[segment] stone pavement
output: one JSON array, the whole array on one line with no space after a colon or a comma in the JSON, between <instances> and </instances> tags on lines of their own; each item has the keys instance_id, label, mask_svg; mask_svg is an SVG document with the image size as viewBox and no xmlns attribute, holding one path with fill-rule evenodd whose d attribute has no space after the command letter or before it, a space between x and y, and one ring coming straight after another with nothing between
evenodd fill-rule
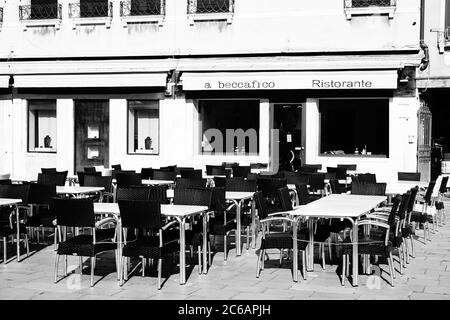
<instances>
[{"instance_id":1,"label":"stone pavement","mask_svg":"<svg viewBox=\"0 0 450 320\"><path fill-rule=\"evenodd\" d=\"M98 257L95 275L96 286L90 288L89 261L85 260L83 273L80 277L77 257L69 257L69 268L74 271L66 278L53 284L54 253L53 246L32 246L33 254L18 263L13 258L15 247L9 243L9 263L0 265L0 299L178 299L182 300L201 299L250 299L254 300L297 299L361 299L365 300L388 299L417 299L446 300L450 298L450 202L446 202L447 224L440 227L438 232L432 235L432 241L423 245L423 230L418 231L415 243L416 257L410 261L403 275L397 273L394 289L389 284L389 274L383 271L380 277L363 275L359 275L359 287L353 288L349 280L341 287L338 262L331 264L328 260L324 271L317 260L314 271L308 273L307 280L303 280L300 273L298 284L292 281L290 261L283 260L283 265L279 266L279 252L275 250L269 252L271 260L266 263L259 279L255 275L256 271L257 249L243 250L242 257L236 257L234 248L230 248L228 261L223 261L223 252L219 251L214 257L213 264L207 275L198 275L197 265L187 269L187 284L180 287L177 267L172 265L170 257L163 263L163 277L168 277L161 290L157 290L157 275L154 267L147 267L145 278L140 276L140 266L124 285L120 287L116 278L113 254L106 253ZM380 274L380 269L388 271L387 265L380 258L380 268L373 266L374 275ZM60 275L63 266L61 258Z\"/></svg>"}]
</instances>

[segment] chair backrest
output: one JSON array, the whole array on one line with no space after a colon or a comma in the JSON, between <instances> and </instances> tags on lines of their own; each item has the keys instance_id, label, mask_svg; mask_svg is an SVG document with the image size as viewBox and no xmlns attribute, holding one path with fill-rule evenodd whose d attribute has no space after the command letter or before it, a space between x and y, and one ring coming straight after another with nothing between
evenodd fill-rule
<instances>
[{"instance_id":1,"label":"chair backrest","mask_svg":"<svg viewBox=\"0 0 450 320\"><path fill-rule=\"evenodd\" d=\"M161 228L161 205L158 201L148 200L144 201L126 200L119 200L118 203L120 211L122 227L127 228L143 228L148 229L157 230Z\"/></svg>"},{"instance_id":2,"label":"chair backrest","mask_svg":"<svg viewBox=\"0 0 450 320\"><path fill-rule=\"evenodd\" d=\"M391 228L391 231L395 231L394 229L396 222L396 218L400 203L401 203L403 197L399 195L396 195L392 200L392 205L391 210L388 217L388 224Z\"/></svg>"},{"instance_id":3,"label":"chair backrest","mask_svg":"<svg viewBox=\"0 0 450 320\"><path fill-rule=\"evenodd\" d=\"M260 176L259 174L255 173L249 173L247 176L247 180L254 180L256 181Z\"/></svg>"},{"instance_id":4,"label":"chair backrest","mask_svg":"<svg viewBox=\"0 0 450 320\"><path fill-rule=\"evenodd\" d=\"M146 180L154 178L153 177L153 168L142 168L141 171L141 178Z\"/></svg>"},{"instance_id":5,"label":"chair backrest","mask_svg":"<svg viewBox=\"0 0 450 320\"><path fill-rule=\"evenodd\" d=\"M407 207L407 213L409 213L413 211L418 191L418 185L410 190L410 198Z\"/></svg>"},{"instance_id":6,"label":"chair backrest","mask_svg":"<svg viewBox=\"0 0 450 320\"><path fill-rule=\"evenodd\" d=\"M56 217L58 226L77 227L95 227L95 223L94 208L93 199L89 198L53 198L51 208L52 212Z\"/></svg>"},{"instance_id":7,"label":"chair backrest","mask_svg":"<svg viewBox=\"0 0 450 320\"><path fill-rule=\"evenodd\" d=\"M180 175L180 174L182 170L186 171L191 170L195 170L195 168L193 167L182 167L176 166L175 171L176 175Z\"/></svg>"},{"instance_id":8,"label":"chair backrest","mask_svg":"<svg viewBox=\"0 0 450 320\"><path fill-rule=\"evenodd\" d=\"M28 204L30 187L30 184L12 184L8 185L0 185L0 198L21 199L23 204Z\"/></svg>"},{"instance_id":9,"label":"chair backrest","mask_svg":"<svg viewBox=\"0 0 450 320\"><path fill-rule=\"evenodd\" d=\"M93 173L97 172L95 167L84 167L84 172L87 173Z\"/></svg>"},{"instance_id":10,"label":"chair backrest","mask_svg":"<svg viewBox=\"0 0 450 320\"><path fill-rule=\"evenodd\" d=\"M66 181L67 174L55 173L39 173L38 176L38 180L37 182L41 184L50 184L60 186L64 186Z\"/></svg>"},{"instance_id":11,"label":"chair backrest","mask_svg":"<svg viewBox=\"0 0 450 320\"><path fill-rule=\"evenodd\" d=\"M278 198L278 189L282 188L287 186L287 180L285 179L263 178L259 178L257 181L258 190L261 191L264 197L273 199Z\"/></svg>"},{"instance_id":12,"label":"chair backrest","mask_svg":"<svg viewBox=\"0 0 450 320\"><path fill-rule=\"evenodd\" d=\"M235 162L222 162L222 167L226 168L230 168L234 169L234 168L239 166L239 163Z\"/></svg>"},{"instance_id":13,"label":"chair backrest","mask_svg":"<svg viewBox=\"0 0 450 320\"><path fill-rule=\"evenodd\" d=\"M201 169L197 169L199 170L180 170L180 172L181 178L192 179L202 179L203 174Z\"/></svg>"},{"instance_id":14,"label":"chair backrest","mask_svg":"<svg viewBox=\"0 0 450 320\"><path fill-rule=\"evenodd\" d=\"M207 183L207 179L201 179L203 178L197 179L180 178L176 180L176 188L205 188Z\"/></svg>"},{"instance_id":15,"label":"chair backrest","mask_svg":"<svg viewBox=\"0 0 450 320\"><path fill-rule=\"evenodd\" d=\"M0 174L0 180L6 180L10 179L10 175L9 173L7 174Z\"/></svg>"},{"instance_id":16,"label":"chair backrest","mask_svg":"<svg viewBox=\"0 0 450 320\"><path fill-rule=\"evenodd\" d=\"M429 205L431 204L431 200L434 188L435 188L436 182L437 181L430 181L427 189L424 196L424 201Z\"/></svg>"},{"instance_id":17,"label":"chair backrest","mask_svg":"<svg viewBox=\"0 0 450 320\"><path fill-rule=\"evenodd\" d=\"M85 183L86 177L89 176L97 176L97 177L102 175L102 173L100 172L77 172L78 180L80 186L88 186ZM112 180L112 177L111 178Z\"/></svg>"},{"instance_id":18,"label":"chair backrest","mask_svg":"<svg viewBox=\"0 0 450 320\"><path fill-rule=\"evenodd\" d=\"M226 191L247 192L256 192L257 188L257 181L255 180L246 180L243 178L226 178L225 183L225 189Z\"/></svg>"},{"instance_id":19,"label":"chair backrest","mask_svg":"<svg viewBox=\"0 0 450 320\"><path fill-rule=\"evenodd\" d=\"M117 165L112 165L112 168L113 170L122 171L121 165L119 164Z\"/></svg>"},{"instance_id":20,"label":"chair backrest","mask_svg":"<svg viewBox=\"0 0 450 320\"><path fill-rule=\"evenodd\" d=\"M117 172L116 175L117 187L120 188L127 188L133 186L138 186L142 185L142 181L141 174L139 173L129 173Z\"/></svg>"},{"instance_id":21,"label":"chair backrest","mask_svg":"<svg viewBox=\"0 0 450 320\"><path fill-rule=\"evenodd\" d=\"M337 167L340 168L344 168L348 171L356 171L357 169L357 165L355 164L338 164Z\"/></svg>"},{"instance_id":22,"label":"chair backrest","mask_svg":"<svg viewBox=\"0 0 450 320\"><path fill-rule=\"evenodd\" d=\"M409 191L402 195L402 200L401 200L397 216L401 219L399 220L403 220L406 218L406 214L408 207L409 202L411 195L410 191Z\"/></svg>"},{"instance_id":23,"label":"chair backrest","mask_svg":"<svg viewBox=\"0 0 450 320\"><path fill-rule=\"evenodd\" d=\"M169 202L167 196L167 192L168 186L151 186L149 192L149 200L157 201L161 204L168 204Z\"/></svg>"},{"instance_id":24,"label":"chair backrest","mask_svg":"<svg viewBox=\"0 0 450 320\"><path fill-rule=\"evenodd\" d=\"M53 198L57 196L56 189L56 185L51 185L35 183L31 183L30 186L28 202L29 204L38 205L44 204L47 205L51 204Z\"/></svg>"},{"instance_id":25,"label":"chair backrest","mask_svg":"<svg viewBox=\"0 0 450 320\"><path fill-rule=\"evenodd\" d=\"M95 187L103 187L105 192L107 192L111 193L112 191L112 176L108 176L94 175L89 174L84 177L84 186Z\"/></svg>"},{"instance_id":26,"label":"chair backrest","mask_svg":"<svg viewBox=\"0 0 450 320\"><path fill-rule=\"evenodd\" d=\"M284 176L286 179L288 184L301 184L303 183L308 184L309 180L309 174L294 172L284 172Z\"/></svg>"},{"instance_id":27,"label":"chair backrest","mask_svg":"<svg viewBox=\"0 0 450 320\"><path fill-rule=\"evenodd\" d=\"M216 176L221 176L230 177L231 174L231 170L223 168L224 167L213 167L211 170L211 175Z\"/></svg>"},{"instance_id":28,"label":"chair backrest","mask_svg":"<svg viewBox=\"0 0 450 320\"><path fill-rule=\"evenodd\" d=\"M41 173L47 174L48 173L57 173L57 169L55 168L41 168Z\"/></svg>"},{"instance_id":29,"label":"chair backrest","mask_svg":"<svg viewBox=\"0 0 450 320\"><path fill-rule=\"evenodd\" d=\"M445 193L447 189L447 185L449 178L449 176L444 176L441 181L440 187L439 190L440 193L443 194Z\"/></svg>"},{"instance_id":30,"label":"chair backrest","mask_svg":"<svg viewBox=\"0 0 450 320\"><path fill-rule=\"evenodd\" d=\"M223 214L225 211L227 207L226 198L226 192L224 187L215 187L211 189L211 198L209 208L210 210L215 212L215 214Z\"/></svg>"},{"instance_id":31,"label":"chair backrest","mask_svg":"<svg viewBox=\"0 0 450 320\"><path fill-rule=\"evenodd\" d=\"M310 195L309 197L309 192L308 188L306 184L296 184L296 188L297 194L299 201L298 205L305 205L311 202Z\"/></svg>"},{"instance_id":32,"label":"chair backrest","mask_svg":"<svg viewBox=\"0 0 450 320\"><path fill-rule=\"evenodd\" d=\"M386 193L386 183L370 183L352 182L351 190L351 194L360 195L377 195L384 196Z\"/></svg>"},{"instance_id":33,"label":"chair backrest","mask_svg":"<svg viewBox=\"0 0 450 320\"><path fill-rule=\"evenodd\" d=\"M318 170L317 167L312 167L302 166L299 170L298 172L301 173L317 173Z\"/></svg>"},{"instance_id":34,"label":"chair backrest","mask_svg":"<svg viewBox=\"0 0 450 320\"><path fill-rule=\"evenodd\" d=\"M123 173L126 174L132 173L136 173L136 171L134 170L118 170L114 169L112 172L112 176L114 180L115 179L117 174Z\"/></svg>"},{"instance_id":35,"label":"chair backrest","mask_svg":"<svg viewBox=\"0 0 450 320\"><path fill-rule=\"evenodd\" d=\"M116 191L116 201L123 200L128 200L145 201L150 199L150 187L133 187L131 188L118 188Z\"/></svg>"},{"instance_id":36,"label":"chair backrest","mask_svg":"<svg viewBox=\"0 0 450 320\"><path fill-rule=\"evenodd\" d=\"M161 166L159 170L169 172L175 173L176 171L177 165L172 165L170 166L166 166L162 167Z\"/></svg>"},{"instance_id":37,"label":"chair backrest","mask_svg":"<svg viewBox=\"0 0 450 320\"><path fill-rule=\"evenodd\" d=\"M251 172L251 170L250 166L237 166L233 167L233 177L238 177L247 178L248 174L252 173Z\"/></svg>"},{"instance_id":38,"label":"chair backrest","mask_svg":"<svg viewBox=\"0 0 450 320\"><path fill-rule=\"evenodd\" d=\"M420 181L421 175L421 173L419 172L398 172L398 180L401 181Z\"/></svg>"},{"instance_id":39,"label":"chair backrest","mask_svg":"<svg viewBox=\"0 0 450 320\"><path fill-rule=\"evenodd\" d=\"M367 173L365 174L358 174L358 175L354 177L358 183L359 182L364 183L364 182L371 183L376 183L376 176L375 174ZM352 180L353 181L353 177Z\"/></svg>"},{"instance_id":40,"label":"chair backrest","mask_svg":"<svg viewBox=\"0 0 450 320\"><path fill-rule=\"evenodd\" d=\"M214 168L220 169L224 169L224 167L223 166L213 165L206 165L206 174L209 175L213 175L212 170Z\"/></svg>"},{"instance_id":41,"label":"chair backrest","mask_svg":"<svg viewBox=\"0 0 450 320\"><path fill-rule=\"evenodd\" d=\"M212 189L200 188L191 188L183 189L175 188L174 193L173 204L186 205L194 205L207 206L209 207L211 203Z\"/></svg>"},{"instance_id":42,"label":"chair backrest","mask_svg":"<svg viewBox=\"0 0 450 320\"><path fill-rule=\"evenodd\" d=\"M341 194L342 192L339 182L337 179L332 179L329 181L331 188L331 192L334 194Z\"/></svg>"},{"instance_id":43,"label":"chair backrest","mask_svg":"<svg viewBox=\"0 0 450 320\"><path fill-rule=\"evenodd\" d=\"M279 198L281 203L282 210L285 211L289 211L293 210L292 202L289 190L287 187L283 187L283 188L278 189Z\"/></svg>"},{"instance_id":44,"label":"chair backrest","mask_svg":"<svg viewBox=\"0 0 450 320\"><path fill-rule=\"evenodd\" d=\"M155 169L154 171L153 169L153 180L161 180L174 181L176 177L175 172L173 171L167 171L159 169Z\"/></svg>"},{"instance_id":45,"label":"chair backrest","mask_svg":"<svg viewBox=\"0 0 450 320\"><path fill-rule=\"evenodd\" d=\"M8 185L12 184L12 180L10 179L1 179L0 181L0 185Z\"/></svg>"},{"instance_id":46,"label":"chair backrest","mask_svg":"<svg viewBox=\"0 0 450 320\"><path fill-rule=\"evenodd\" d=\"M222 188L226 188L226 179L227 179L226 177L216 176L213 178L214 184L214 186L217 187Z\"/></svg>"},{"instance_id":47,"label":"chair backrest","mask_svg":"<svg viewBox=\"0 0 450 320\"><path fill-rule=\"evenodd\" d=\"M310 190L315 192L319 190L323 190L325 187L325 174L321 173L314 173L309 175L309 180Z\"/></svg>"},{"instance_id":48,"label":"chair backrest","mask_svg":"<svg viewBox=\"0 0 450 320\"><path fill-rule=\"evenodd\" d=\"M269 213L267 205L263 195L262 192L256 192L254 196L255 203L258 214L259 220L261 220L266 219Z\"/></svg>"}]
</instances>

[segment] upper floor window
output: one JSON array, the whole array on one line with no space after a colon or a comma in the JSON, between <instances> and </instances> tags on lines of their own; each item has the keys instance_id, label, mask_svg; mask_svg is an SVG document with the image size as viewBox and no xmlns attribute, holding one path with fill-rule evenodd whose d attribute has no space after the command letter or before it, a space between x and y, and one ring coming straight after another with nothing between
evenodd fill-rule
<instances>
[{"instance_id":1,"label":"upper floor window","mask_svg":"<svg viewBox=\"0 0 450 320\"><path fill-rule=\"evenodd\" d=\"M52 19L56 19L61 18L61 9L62 9L60 5L58 5L58 0L31 0L29 5L25 5L19 6L19 14L20 20L35 20Z\"/></svg>"},{"instance_id":2,"label":"upper floor window","mask_svg":"<svg viewBox=\"0 0 450 320\"><path fill-rule=\"evenodd\" d=\"M57 138L56 105L56 100L28 100L28 152L56 152Z\"/></svg>"},{"instance_id":3,"label":"upper floor window","mask_svg":"<svg viewBox=\"0 0 450 320\"><path fill-rule=\"evenodd\" d=\"M82 18L105 17L112 17L112 4L107 0L80 0L79 3L69 3L69 13L70 17L75 18Z\"/></svg>"},{"instance_id":4,"label":"upper floor window","mask_svg":"<svg viewBox=\"0 0 450 320\"><path fill-rule=\"evenodd\" d=\"M160 15L164 13L165 4L165 0L128 0L124 1L121 1L121 16L133 16L154 15Z\"/></svg>"},{"instance_id":5,"label":"upper floor window","mask_svg":"<svg viewBox=\"0 0 450 320\"><path fill-rule=\"evenodd\" d=\"M229 23L231 23L232 16L234 12L234 0L188 0L188 14L191 26L195 20L201 21L212 20L225 20Z\"/></svg>"},{"instance_id":6,"label":"upper floor window","mask_svg":"<svg viewBox=\"0 0 450 320\"><path fill-rule=\"evenodd\" d=\"M396 8L396 0L344 0L344 8L347 19L351 19L352 15L359 15L382 14L388 14L389 18L392 18Z\"/></svg>"}]
</instances>

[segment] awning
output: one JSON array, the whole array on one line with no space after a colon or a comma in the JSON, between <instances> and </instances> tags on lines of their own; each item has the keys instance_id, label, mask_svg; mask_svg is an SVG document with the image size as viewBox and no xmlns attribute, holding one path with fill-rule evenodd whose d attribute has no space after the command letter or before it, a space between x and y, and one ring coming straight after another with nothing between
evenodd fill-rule
<instances>
[{"instance_id":1,"label":"awning","mask_svg":"<svg viewBox=\"0 0 450 320\"><path fill-rule=\"evenodd\" d=\"M328 71L306 72L256 72L200 73L183 73L182 80L183 90L274 90L305 89L315 89L319 90L342 89L397 89L397 70L375 70L373 71Z\"/></svg>"},{"instance_id":2,"label":"awning","mask_svg":"<svg viewBox=\"0 0 450 320\"><path fill-rule=\"evenodd\" d=\"M8 88L9 86L9 76L0 76L0 88Z\"/></svg>"},{"instance_id":3,"label":"awning","mask_svg":"<svg viewBox=\"0 0 450 320\"><path fill-rule=\"evenodd\" d=\"M19 88L59 88L94 87L165 87L167 75L166 73L142 73L137 74L65 74L25 75L14 75L14 87Z\"/></svg>"}]
</instances>

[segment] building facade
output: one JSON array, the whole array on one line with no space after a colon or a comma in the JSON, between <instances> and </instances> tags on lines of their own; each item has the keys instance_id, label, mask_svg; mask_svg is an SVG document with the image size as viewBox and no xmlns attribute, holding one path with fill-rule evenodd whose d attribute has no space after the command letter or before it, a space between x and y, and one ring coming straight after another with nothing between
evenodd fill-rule
<instances>
[{"instance_id":1,"label":"building facade","mask_svg":"<svg viewBox=\"0 0 450 320\"><path fill-rule=\"evenodd\" d=\"M331 0L313 1L283 0L130 0L122 1L63 0L23 1L1 1L0 54L0 172L22 177L33 177L43 167L56 167L73 173L85 166L121 164L124 169L173 165L198 167L225 162L263 163L273 170L284 166L292 156L307 164L322 163L324 168L338 164L358 164L358 171L376 172L380 182L395 179L397 171L418 171L419 112L421 107L415 76L424 56L420 43L421 0ZM227 136L227 129L242 129L250 141L240 145L232 135Z\"/></svg>"}]
</instances>

